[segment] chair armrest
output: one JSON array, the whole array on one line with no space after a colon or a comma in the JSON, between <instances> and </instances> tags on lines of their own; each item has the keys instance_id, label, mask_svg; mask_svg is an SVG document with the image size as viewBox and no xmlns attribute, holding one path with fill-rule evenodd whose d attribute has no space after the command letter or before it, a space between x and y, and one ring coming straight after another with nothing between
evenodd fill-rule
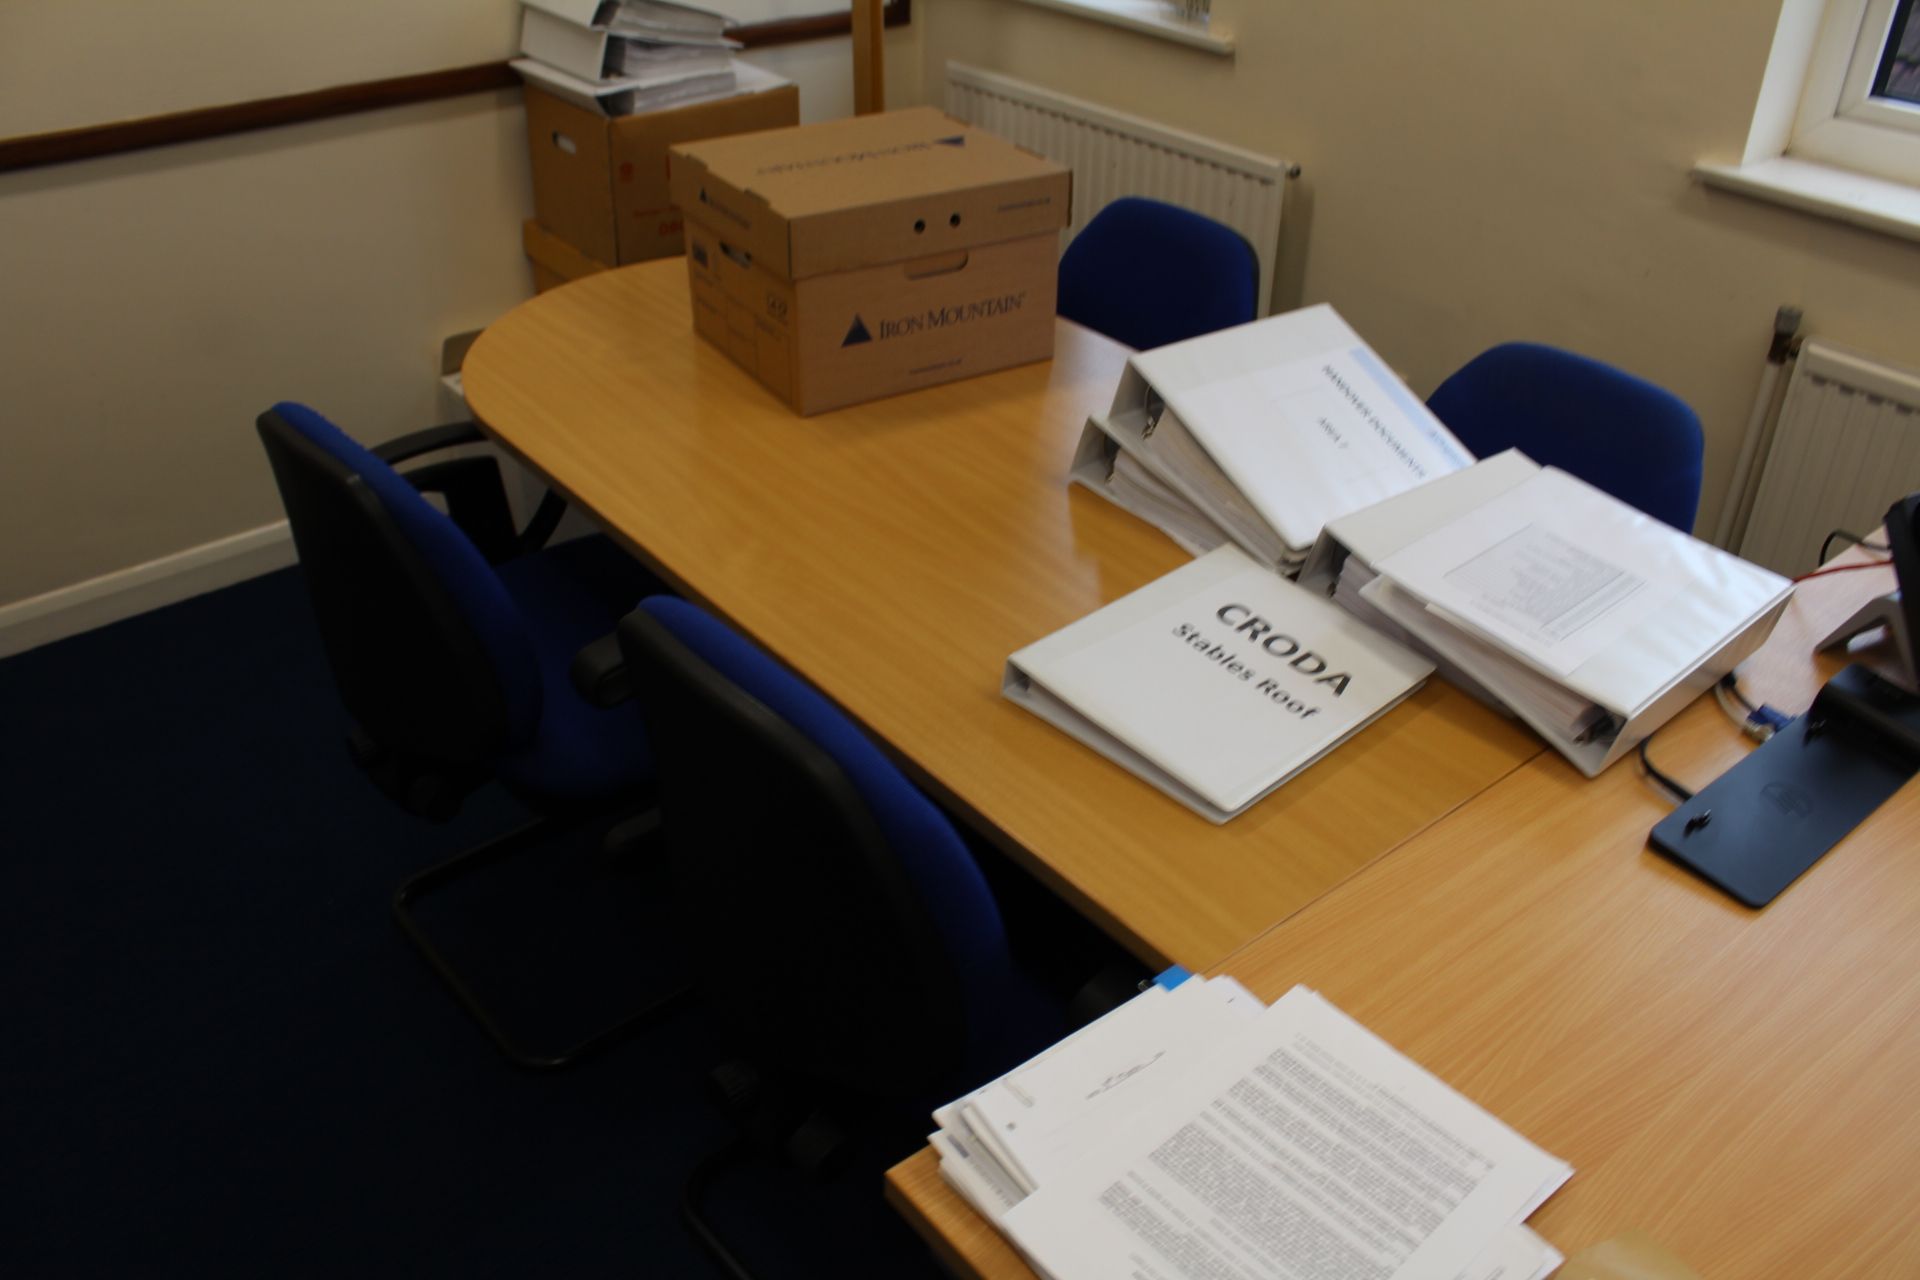
<instances>
[{"instance_id":1,"label":"chair armrest","mask_svg":"<svg viewBox=\"0 0 1920 1280\"><path fill-rule=\"evenodd\" d=\"M584 700L599 708L611 708L633 697L633 687L616 634L609 634L583 647L576 655L570 667L570 677L575 689Z\"/></svg>"},{"instance_id":2,"label":"chair armrest","mask_svg":"<svg viewBox=\"0 0 1920 1280\"><path fill-rule=\"evenodd\" d=\"M550 487L543 495L540 503L526 526L518 536L517 549L519 554L526 554L541 549L552 535L566 512L566 500Z\"/></svg>"},{"instance_id":3,"label":"chair armrest","mask_svg":"<svg viewBox=\"0 0 1920 1280\"><path fill-rule=\"evenodd\" d=\"M515 535L498 466L491 458L466 458L414 469L403 474L419 491L441 493L448 503L448 514L476 545L491 564L542 549L567 510L565 500L549 488L525 529ZM370 451L390 466L442 449L483 442L487 439L473 420L426 428L374 446Z\"/></svg>"},{"instance_id":4,"label":"chair armrest","mask_svg":"<svg viewBox=\"0 0 1920 1280\"><path fill-rule=\"evenodd\" d=\"M444 496L447 514L491 565L513 558L520 551L497 462L493 457L461 457L418 467L403 473L403 478L421 493L437 493Z\"/></svg>"},{"instance_id":5,"label":"chair armrest","mask_svg":"<svg viewBox=\"0 0 1920 1280\"><path fill-rule=\"evenodd\" d=\"M373 454L391 466L426 453L459 445L481 442L486 438L473 421L463 421L429 428L407 434L371 448Z\"/></svg>"}]
</instances>

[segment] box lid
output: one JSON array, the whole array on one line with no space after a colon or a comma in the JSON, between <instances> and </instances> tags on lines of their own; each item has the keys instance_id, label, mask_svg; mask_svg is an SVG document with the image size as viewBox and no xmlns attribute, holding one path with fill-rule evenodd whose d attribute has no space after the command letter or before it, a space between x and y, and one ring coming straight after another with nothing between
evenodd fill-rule
<instances>
[{"instance_id":1,"label":"box lid","mask_svg":"<svg viewBox=\"0 0 1920 1280\"><path fill-rule=\"evenodd\" d=\"M1070 174L1064 167L930 107L682 144L670 150L673 203L772 272L793 279L931 255L1058 230L1069 222Z\"/></svg>"}]
</instances>

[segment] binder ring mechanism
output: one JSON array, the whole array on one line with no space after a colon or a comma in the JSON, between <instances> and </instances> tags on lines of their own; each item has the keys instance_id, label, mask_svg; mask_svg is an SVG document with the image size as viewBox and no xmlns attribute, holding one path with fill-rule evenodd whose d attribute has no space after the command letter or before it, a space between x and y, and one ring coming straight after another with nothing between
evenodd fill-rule
<instances>
[{"instance_id":1,"label":"binder ring mechanism","mask_svg":"<svg viewBox=\"0 0 1920 1280\"><path fill-rule=\"evenodd\" d=\"M1144 407L1146 416L1142 435L1143 439L1152 437L1166 409L1165 401L1148 388Z\"/></svg>"}]
</instances>

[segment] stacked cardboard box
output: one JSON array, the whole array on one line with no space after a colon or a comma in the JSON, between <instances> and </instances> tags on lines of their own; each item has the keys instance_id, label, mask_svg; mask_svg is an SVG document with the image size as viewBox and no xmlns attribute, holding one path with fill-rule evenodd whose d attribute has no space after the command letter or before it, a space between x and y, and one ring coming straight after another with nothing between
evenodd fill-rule
<instances>
[{"instance_id":1,"label":"stacked cardboard box","mask_svg":"<svg viewBox=\"0 0 1920 1280\"><path fill-rule=\"evenodd\" d=\"M1063 167L929 107L787 129L686 143L671 147L671 196L685 214L695 329L802 414L807 414L1048 357L1052 350L1059 230L1068 223L1072 174Z\"/></svg>"},{"instance_id":2,"label":"stacked cardboard box","mask_svg":"<svg viewBox=\"0 0 1920 1280\"><path fill-rule=\"evenodd\" d=\"M608 267L673 255L683 251L681 219L667 191L667 148L674 143L792 125L798 121L798 89L791 83L720 53L727 63L726 85L711 84L690 100L638 91L639 78L619 73L612 48L620 42L620 7L605 0L531 0L524 11L523 49L540 57L524 57L512 63L523 77L536 218L524 228L523 239L539 290ZM679 83L704 84L714 77L698 72ZM596 78L583 73L611 71Z\"/></svg>"}]
</instances>

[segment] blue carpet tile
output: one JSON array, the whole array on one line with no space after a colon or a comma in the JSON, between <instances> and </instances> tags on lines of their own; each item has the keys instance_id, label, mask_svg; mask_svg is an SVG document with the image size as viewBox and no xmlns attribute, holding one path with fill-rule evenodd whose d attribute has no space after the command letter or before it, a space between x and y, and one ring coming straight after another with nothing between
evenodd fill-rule
<instances>
[{"instance_id":1,"label":"blue carpet tile","mask_svg":"<svg viewBox=\"0 0 1920 1280\"><path fill-rule=\"evenodd\" d=\"M605 1052L561 1073L526 1074L500 1057L406 943L387 913L392 890L410 874L527 820L503 792L481 791L445 826L410 818L379 795L348 760L339 709L296 570L287 570L1 661L0 972L5 998L0 1075L6 1110L0 1177L0 1274L11 1276L717 1276L677 1217L683 1178L729 1131L701 1084L727 1049L695 1001ZM483 970L492 955L502 1004L533 1020L560 1008L568 1017L691 975L698 963L664 942L665 895L648 866L611 866L588 835L484 889L450 891L422 913ZM822 1186L754 1169L716 1189L716 1213L768 1276L936 1276L935 1266L881 1199L879 1172L915 1144L907 1131L865 1147L850 1172ZM570 883L599 902L601 928L504 922L501 909ZM517 990L533 955L591 973L592 981ZM549 956L549 941L585 937L611 950Z\"/></svg>"}]
</instances>

